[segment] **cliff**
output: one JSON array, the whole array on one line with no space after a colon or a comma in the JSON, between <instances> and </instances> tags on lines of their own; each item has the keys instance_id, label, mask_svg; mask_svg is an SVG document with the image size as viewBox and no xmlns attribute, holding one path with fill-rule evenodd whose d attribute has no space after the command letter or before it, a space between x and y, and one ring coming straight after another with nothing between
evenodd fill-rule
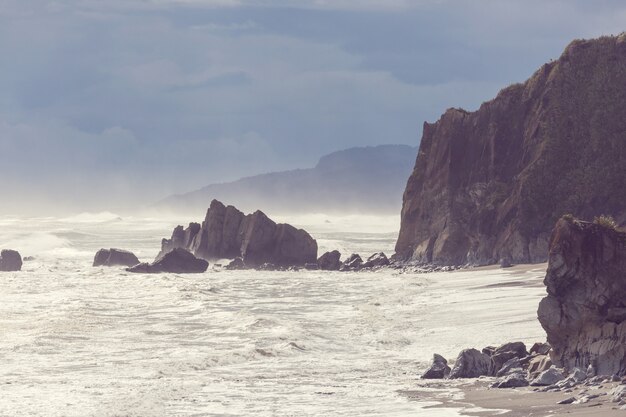
<instances>
[{"instance_id":1,"label":"cliff","mask_svg":"<svg viewBox=\"0 0 626 417\"><path fill-rule=\"evenodd\" d=\"M475 112L449 108L435 124L425 123L415 167L404 192L400 231L396 247L397 258L442 264L491 264L504 257L520 263L546 261L549 233L557 219L567 212L586 219L609 213L621 224L626 221L626 73L626 34L618 36L571 42L558 60L544 65L525 82L504 88L493 100L485 103Z\"/></svg>"},{"instance_id":2,"label":"cliff","mask_svg":"<svg viewBox=\"0 0 626 417\"><path fill-rule=\"evenodd\" d=\"M192 192L171 196L156 204L156 208L180 212L195 212L205 209L208 203L213 199L228 201L241 209L250 211L258 208L275 213L296 212L300 213L333 212L397 213L402 203L402 195L406 181L412 170L417 148L406 145L379 145L381 146L352 148L336 152L323 156L314 168L271 173L248 177L236 181L220 184L213 184Z\"/></svg>"},{"instance_id":3,"label":"cliff","mask_svg":"<svg viewBox=\"0 0 626 417\"><path fill-rule=\"evenodd\" d=\"M598 375L624 374L626 370L626 232L617 230L607 220L591 223L578 221L566 216L558 221L551 237L547 274L544 281L548 294L540 303L538 311L539 321L546 331L548 340L553 350L551 354L553 362L558 366L571 370L575 367L586 369L590 364Z\"/></svg>"}]
</instances>

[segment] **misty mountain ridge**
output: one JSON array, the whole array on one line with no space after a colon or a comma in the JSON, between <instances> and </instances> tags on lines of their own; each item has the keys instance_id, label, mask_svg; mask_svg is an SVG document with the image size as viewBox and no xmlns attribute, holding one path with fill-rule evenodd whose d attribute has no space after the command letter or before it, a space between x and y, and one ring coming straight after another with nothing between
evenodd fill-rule
<instances>
[{"instance_id":1,"label":"misty mountain ridge","mask_svg":"<svg viewBox=\"0 0 626 417\"><path fill-rule=\"evenodd\" d=\"M317 212L332 213L358 213L395 214L400 211L403 191L414 164L418 148L407 145L380 145L378 146L348 148L322 156L316 166L312 168L269 173L242 178L231 182L212 184L194 191L170 196L156 203L156 209L178 212L196 212L206 210L213 198L249 211L259 209L274 213L313 213Z\"/></svg>"}]
</instances>

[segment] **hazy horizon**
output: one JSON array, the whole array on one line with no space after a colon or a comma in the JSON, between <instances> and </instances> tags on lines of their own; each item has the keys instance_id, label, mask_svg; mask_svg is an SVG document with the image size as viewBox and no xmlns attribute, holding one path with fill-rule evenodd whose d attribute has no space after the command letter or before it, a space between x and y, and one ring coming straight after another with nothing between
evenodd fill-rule
<instances>
[{"instance_id":1,"label":"hazy horizon","mask_svg":"<svg viewBox=\"0 0 626 417\"><path fill-rule=\"evenodd\" d=\"M187 192L210 184L268 172L312 167L322 155L350 147L389 144L418 145L423 121L435 121L447 107L462 107L472 111L510 83L523 81L543 63L557 58L570 40L619 33L625 29L626 4L616 1L583 2L398 0L388 1L251 1L223 0L29 1L7 0L0 6L0 51L3 55L0 110L0 193L4 196L0 214L39 214L135 210L172 194Z\"/></svg>"}]
</instances>

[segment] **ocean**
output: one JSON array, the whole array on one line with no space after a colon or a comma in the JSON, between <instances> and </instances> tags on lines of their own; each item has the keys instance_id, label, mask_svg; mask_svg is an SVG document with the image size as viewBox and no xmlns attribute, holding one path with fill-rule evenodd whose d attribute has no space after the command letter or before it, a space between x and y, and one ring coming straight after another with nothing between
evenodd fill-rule
<instances>
[{"instance_id":1,"label":"ocean","mask_svg":"<svg viewBox=\"0 0 626 417\"><path fill-rule=\"evenodd\" d=\"M142 261L151 261L160 249L160 239L169 236L174 225L193 219L122 217L112 213L84 214L66 218L0 217L0 248L11 248L35 259L26 261L21 272L0 272L0 416L460 416L464 410L432 408L433 398L410 398L402 393L423 385L419 378L435 352L453 360L461 349L521 340L529 343L546 340L536 318L536 307L545 292L542 283L545 265L509 269L485 268L425 274L403 273L390 269L351 273L315 271L282 272L209 270L203 274L130 274L121 268L91 267L94 255L99 248L117 247L133 251ZM398 217L316 215L280 218L309 231L318 241L320 252L338 248L344 257L355 251L364 256L380 251L392 254L399 223ZM453 384L434 390L440 395L459 395Z\"/></svg>"}]
</instances>

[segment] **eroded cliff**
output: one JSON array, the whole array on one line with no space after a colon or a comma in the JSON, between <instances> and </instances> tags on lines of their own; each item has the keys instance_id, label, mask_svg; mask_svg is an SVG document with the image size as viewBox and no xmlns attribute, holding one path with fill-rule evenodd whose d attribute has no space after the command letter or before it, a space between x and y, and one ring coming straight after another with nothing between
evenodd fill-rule
<instances>
[{"instance_id":1,"label":"eroded cliff","mask_svg":"<svg viewBox=\"0 0 626 417\"><path fill-rule=\"evenodd\" d=\"M475 113L451 108L434 124L425 123L419 151L414 170L408 181L403 200L401 228L396 246L396 255L399 259L451 265L496 263L501 258L508 258L515 262L540 262L547 258L549 233L557 219L567 212L585 218L610 213L620 224L626 221L626 41L626 34L616 37L574 41L565 50L559 59L544 65L527 82L504 88L494 100L484 103Z\"/></svg>"},{"instance_id":2,"label":"eroded cliff","mask_svg":"<svg viewBox=\"0 0 626 417\"><path fill-rule=\"evenodd\" d=\"M591 223L578 221L569 216L558 220L551 237L548 270L544 281L548 294L540 303L538 311L539 321L546 331L548 341L552 347L552 360L556 365L570 370L576 367L586 369L590 364L597 373L603 375L624 374L626 370L626 232L617 230L608 220Z\"/></svg>"}]
</instances>

